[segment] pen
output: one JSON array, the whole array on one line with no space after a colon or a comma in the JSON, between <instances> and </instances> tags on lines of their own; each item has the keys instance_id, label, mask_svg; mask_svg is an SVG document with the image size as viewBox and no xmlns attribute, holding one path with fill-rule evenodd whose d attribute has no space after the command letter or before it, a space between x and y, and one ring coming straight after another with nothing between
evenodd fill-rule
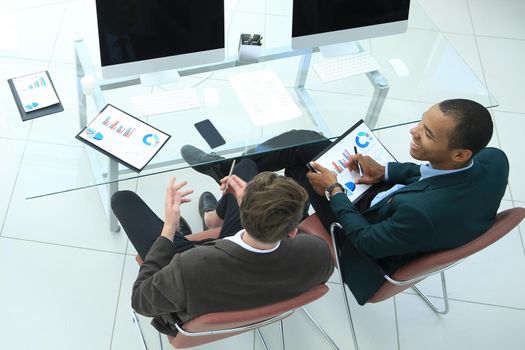
<instances>
[{"instance_id":1,"label":"pen","mask_svg":"<svg viewBox=\"0 0 525 350\"><path fill-rule=\"evenodd\" d=\"M233 172L234 167L236 162L236 160L234 159L231 166L228 176L228 179L226 183L224 191L226 191L229 187L229 179Z\"/></svg>"},{"instance_id":2,"label":"pen","mask_svg":"<svg viewBox=\"0 0 525 350\"><path fill-rule=\"evenodd\" d=\"M363 176L363 172L361 167L359 163L360 162L357 162L359 173L361 177ZM358 154L357 149L357 148L354 144L354 152L356 156Z\"/></svg>"}]
</instances>

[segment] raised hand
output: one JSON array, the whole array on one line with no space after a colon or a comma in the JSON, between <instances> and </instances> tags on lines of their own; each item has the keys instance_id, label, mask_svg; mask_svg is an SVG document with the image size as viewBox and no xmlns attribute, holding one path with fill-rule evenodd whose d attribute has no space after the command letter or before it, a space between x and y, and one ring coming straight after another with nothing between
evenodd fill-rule
<instances>
[{"instance_id":1,"label":"raised hand","mask_svg":"<svg viewBox=\"0 0 525 350\"><path fill-rule=\"evenodd\" d=\"M185 197L194 192L191 190L182 191L182 189L187 183L187 181L177 183L175 177L171 177L166 190L165 203L165 220L163 229L161 235L173 240L180 221L180 205L191 201L191 199Z\"/></svg>"}]
</instances>

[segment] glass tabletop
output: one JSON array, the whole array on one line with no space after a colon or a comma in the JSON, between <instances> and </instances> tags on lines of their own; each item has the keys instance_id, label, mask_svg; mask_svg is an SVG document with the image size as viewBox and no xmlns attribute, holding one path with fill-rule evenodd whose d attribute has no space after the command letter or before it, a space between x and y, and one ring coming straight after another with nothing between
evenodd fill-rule
<instances>
[{"instance_id":1,"label":"glass tabletop","mask_svg":"<svg viewBox=\"0 0 525 350\"><path fill-rule=\"evenodd\" d=\"M133 114L131 96L189 87L195 88L200 102L200 108L148 116L140 119L173 136L142 172L138 174L112 161L106 156L74 139L81 127L76 111L66 111L56 118L42 118L33 120L20 173L27 199L95 186L114 184L120 181L189 167L181 158L180 149L184 144L191 144L208 152L212 151L193 125L204 119L210 119L226 140L226 144L212 150L226 158L236 157L264 140L292 129L306 129L319 131L329 138L335 138L343 133L358 120L367 118L378 92L365 74L323 84L310 65L303 89L296 89L297 76L302 66L302 56L295 54L259 63L234 67L225 63L234 62L240 32L261 33L264 38L263 54L290 53L291 21L291 1L283 1L278 9L261 9L265 12L256 15L243 12L237 8L226 9L227 47L228 57L220 69L184 76L174 83L145 87L132 78L130 83L107 86L103 90L85 98L85 105L79 100L89 122L107 102ZM444 99L461 97L475 100L487 107L495 107L497 103L491 94L414 0L410 12L409 30L403 34L361 41L361 46L373 55L381 67L379 73L388 85L388 92L377 110L377 120L371 128L388 128L417 121L429 106ZM268 70L274 71L300 110L302 115L293 119L261 126L254 125L233 89L229 78L241 73ZM98 54L91 43L87 43L88 52L94 61L83 69L100 77ZM42 141L41 133L51 133L59 124L61 128L60 142ZM393 70L392 60L402 60L408 68L408 74L400 75ZM204 96L207 89L215 89L219 98L217 103L209 103ZM320 52L311 54L311 64L324 60ZM248 16L256 16L249 26L243 27L249 20ZM413 103L416 107L404 110L407 103ZM101 85L111 83L98 80Z\"/></svg>"}]
</instances>

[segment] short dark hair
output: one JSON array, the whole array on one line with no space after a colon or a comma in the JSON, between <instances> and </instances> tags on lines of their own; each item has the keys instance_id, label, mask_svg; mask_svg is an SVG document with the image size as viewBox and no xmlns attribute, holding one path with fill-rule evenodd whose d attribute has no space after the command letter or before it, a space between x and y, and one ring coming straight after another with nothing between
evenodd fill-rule
<instances>
[{"instance_id":1,"label":"short dark hair","mask_svg":"<svg viewBox=\"0 0 525 350\"><path fill-rule=\"evenodd\" d=\"M286 235L296 227L302 218L304 206L308 197L307 191L292 179L269 172L262 172L256 176L246 187L240 207L240 212L241 222L243 226L251 236L260 241L266 243L274 243L286 237Z\"/></svg>"},{"instance_id":2,"label":"short dark hair","mask_svg":"<svg viewBox=\"0 0 525 350\"><path fill-rule=\"evenodd\" d=\"M482 105L474 101L466 99L451 99L440 102L438 105L440 109L445 115L454 119L456 123L454 130L449 134L449 149L459 148L471 150L474 155L487 146L492 136L493 130L493 124L491 116L488 110Z\"/></svg>"}]
</instances>

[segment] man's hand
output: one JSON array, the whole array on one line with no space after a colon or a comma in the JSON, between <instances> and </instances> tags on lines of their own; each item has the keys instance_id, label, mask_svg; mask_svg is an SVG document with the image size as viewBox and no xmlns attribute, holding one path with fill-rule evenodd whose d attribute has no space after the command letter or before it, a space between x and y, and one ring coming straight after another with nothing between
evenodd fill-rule
<instances>
[{"instance_id":1,"label":"man's hand","mask_svg":"<svg viewBox=\"0 0 525 350\"><path fill-rule=\"evenodd\" d=\"M363 175L354 182L357 184L375 184L384 181L385 177L385 167L378 163L372 158L369 156L364 156L361 154L355 154L357 155L350 156L347 165L348 168L357 172L359 172L358 167L358 163L362 170Z\"/></svg>"},{"instance_id":2,"label":"man's hand","mask_svg":"<svg viewBox=\"0 0 525 350\"><path fill-rule=\"evenodd\" d=\"M165 221L161 235L170 239L173 240L180 221L180 204L192 201L188 198L184 198L193 192L193 190L182 191L181 189L187 184L187 180L180 183L176 183L176 178L171 176L166 190L165 207Z\"/></svg>"},{"instance_id":3,"label":"man's hand","mask_svg":"<svg viewBox=\"0 0 525 350\"><path fill-rule=\"evenodd\" d=\"M233 175L224 177L220 181L221 188L223 195L227 193L232 193L235 197L239 206L240 206L244 193L247 183L236 175ZM225 185L228 184L228 186Z\"/></svg>"},{"instance_id":4,"label":"man's hand","mask_svg":"<svg viewBox=\"0 0 525 350\"><path fill-rule=\"evenodd\" d=\"M318 172L308 172L307 175L308 179L314 190L318 195L324 196L324 192L328 186L332 185L333 183L337 182L337 177L333 172L326 168L315 162L310 162L310 166Z\"/></svg>"}]
</instances>

